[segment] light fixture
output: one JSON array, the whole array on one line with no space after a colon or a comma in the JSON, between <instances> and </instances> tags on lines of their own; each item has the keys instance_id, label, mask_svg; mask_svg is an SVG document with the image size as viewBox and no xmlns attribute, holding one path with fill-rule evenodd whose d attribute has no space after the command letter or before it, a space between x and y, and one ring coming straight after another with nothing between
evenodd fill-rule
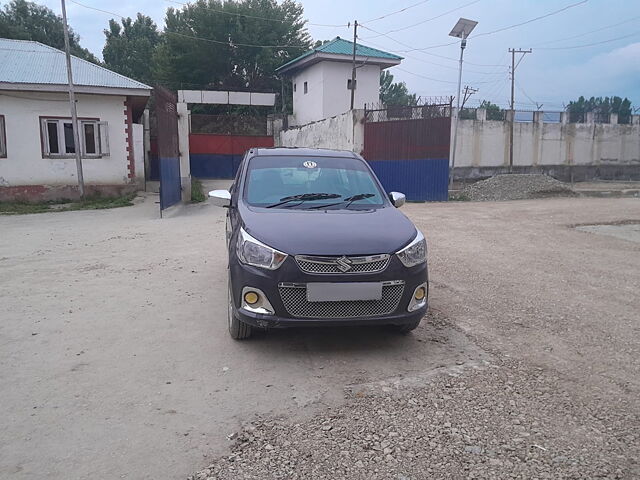
<instances>
[{"instance_id":1,"label":"light fixture","mask_svg":"<svg viewBox=\"0 0 640 480\"><path fill-rule=\"evenodd\" d=\"M468 36L479 22L463 18L460 18L449 34L449 36L455 37L461 39L461 47L459 65L459 71L457 92L456 101L456 114L454 130L453 147L451 153L451 164L449 180L449 188L451 189L453 181L453 172L455 164L455 159L457 140L458 126L460 111L461 81L462 77L463 55Z\"/></svg>"}]
</instances>

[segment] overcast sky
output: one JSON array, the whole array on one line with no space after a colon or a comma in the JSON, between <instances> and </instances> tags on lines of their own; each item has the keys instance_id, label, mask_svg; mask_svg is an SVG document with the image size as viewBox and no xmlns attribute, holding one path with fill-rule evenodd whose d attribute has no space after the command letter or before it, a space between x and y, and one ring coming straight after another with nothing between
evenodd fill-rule
<instances>
[{"instance_id":1,"label":"overcast sky","mask_svg":"<svg viewBox=\"0 0 640 480\"><path fill-rule=\"evenodd\" d=\"M508 69L511 60L508 48L534 49L522 61L516 71L516 101L519 109L536 109L535 103L543 104L543 110L561 110L563 104L581 95L590 96L620 95L629 97L635 106L640 107L640 0L466 0L331 0L302 0L308 22L323 24L344 24L355 19L364 25L359 30L359 42L402 55L405 59L400 66L390 69L396 80L405 80L410 90L424 96L456 94L458 44L410 51L450 43L453 39L447 35L460 16L480 22L467 43L463 84L480 89L472 98L471 105L485 98L504 106L508 104L510 92ZM100 57L104 41L103 29L107 26L109 15L82 7L68 0L69 23L81 37L82 44ZM170 6L180 6L167 0L76 0L84 4L132 17L139 11L151 16L161 28L164 23L164 12ZM314 39L351 38L353 34L349 27L324 27L309 25L309 32ZM495 33L491 32L566 8L561 12L533 22ZM60 14L60 0L39 1ZM407 10L378 19L403 7ZM389 35L382 36L364 27Z\"/></svg>"}]
</instances>

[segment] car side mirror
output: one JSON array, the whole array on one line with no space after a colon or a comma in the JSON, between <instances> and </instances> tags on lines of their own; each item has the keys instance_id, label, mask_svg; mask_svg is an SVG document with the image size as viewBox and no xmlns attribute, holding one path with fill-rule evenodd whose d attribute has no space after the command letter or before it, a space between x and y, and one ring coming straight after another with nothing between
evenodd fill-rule
<instances>
[{"instance_id":1,"label":"car side mirror","mask_svg":"<svg viewBox=\"0 0 640 480\"><path fill-rule=\"evenodd\" d=\"M406 196L402 193L396 192L390 192L389 194L389 198L392 204L397 208L399 208L404 205L406 200Z\"/></svg>"},{"instance_id":2,"label":"car side mirror","mask_svg":"<svg viewBox=\"0 0 640 480\"><path fill-rule=\"evenodd\" d=\"M231 193L226 190L214 190L209 192L209 197L213 199L213 204L217 206L224 207L229 207L231 202Z\"/></svg>"}]
</instances>

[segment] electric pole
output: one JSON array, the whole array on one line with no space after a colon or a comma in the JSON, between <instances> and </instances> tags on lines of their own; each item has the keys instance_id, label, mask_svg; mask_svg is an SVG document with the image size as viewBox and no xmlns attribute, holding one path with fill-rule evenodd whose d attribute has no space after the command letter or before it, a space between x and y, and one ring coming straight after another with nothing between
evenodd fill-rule
<instances>
[{"instance_id":1,"label":"electric pole","mask_svg":"<svg viewBox=\"0 0 640 480\"><path fill-rule=\"evenodd\" d=\"M357 31L358 23L356 19L354 22L353 51L352 60L352 66L351 89L350 110L354 109L355 96L356 80L356 51Z\"/></svg>"},{"instance_id":2,"label":"electric pole","mask_svg":"<svg viewBox=\"0 0 640 480\"><path fill-rule=\"evenodd\" d=\"M85 194L84 187L83 170L81 156L81 147L79 133L79 129L72 72L68 29L65 0L61 0L64 36L66 63L68 82L68 89L72 120L72 127L74 142L74 149L77 171L79 194L81 199L84 199Z\"/></svg>"},{"instance_id":3,"label":"electric pole","mask_svg":"<svg viewBox=\"0 0 640 480\"><path fill-rule=\"evenodd\" d=\"M467 101L471 96L472 95L478 92L478 89L467 86L465 86L464 89L462 104L460 108L463 109Z\"/></svg>"},{"instance_id":4,"label":"electric pole","mask_svg":"<svg viewBox=\"0 0 640 480\"><path fill-rule=\"evenodd\" d=\"M510 132L509 159L509 173L512 173L513 165L513 152L514 134L515 112L515 94L514 90L515 84L515 70L527 53L532 53L531 49L526 50L518 49L511 49L510 47L509 51L512 57L511 70L511 98L510 102L511 118ZM516 65L515 61L515 53L522 54Z\"/></svg>"}]
</instances>

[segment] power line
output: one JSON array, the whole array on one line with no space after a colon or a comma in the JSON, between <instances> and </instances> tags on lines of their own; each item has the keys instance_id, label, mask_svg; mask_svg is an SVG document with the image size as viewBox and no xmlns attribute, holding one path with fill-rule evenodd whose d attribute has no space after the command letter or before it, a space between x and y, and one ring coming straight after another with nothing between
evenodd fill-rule
<instances>
[{"instance_id":1,"label":"power line","mask_svg":"<svg viewBox=\"0 0 640 480\"><path fill-rule=\"evenodd\" d=\"M532 47L536 47L541 45L545 45L549 44L581 37L594 33L618 26L635 21L640 20L640 15L617 23L608 25L594 30L592 30L579 34L554 40L551 40L532 45Z\"/></svg>"},{"instance_id":2,"label":"power line","mask_svg":"<svg viewBox=\"0 0 640 480\"><path fill-rule=\"evenodd\" d=\"M408 59L414 60L426 64L433 65L452 70L458 71L458 68L449 65L445 65L438 63L429 61L424 59L409 55L404 54L404 57ZM465 72L475 73L483 75L500 75L507 72L507 69L503 72L499 72L495 68L493 72L485 72L477 70L472 70L466 69ZM495 65L474 64L470 62L465 62L471 65L478 65L494 67L507 67L507 64ZM367 43L378 48L385 49L389 50L386 47L369 41ZM444 57L442 58L448 59L448 57ZM363 28L365 26L359 25Z\"/></svg>"},{"instance_id":3,"label":"power line","mask_svg":"<svg viewBox=\"0 0 640 480\"><path fill-rule=\"evenodd\" d=\"M379 32L371 28L364 25L359 25L359 26L372 32L381 34L381 35L386 37L395 42L406 47L410 47L410 45L400 41L393 37L387 34ZM507 65L487 64L481 64L469 62L465 62L471 65L478 66L497 67L495 66L501 67ZM423 53L434 56L438 58L441 58L457 62L460 60L450 57L422 52ZM398 53L403 53L403 50L397 50ZM382 48L387 48L385 47L379 47ZM452 43L458 43L457 42Z\"/></svg>"},{"instance_id":4,"label":"power line","mask_svg":"<svg viewBox=\"0 0 640 480\"><path fill-rule=\"evenodd\" d=\"M400 67L396 66L395 69L405 72L418 77L432 81L443 83L451 84L455 84L458 82L448 81L442 80L429 77L409 71Z\"/></svg>"},{"instance_id":5,"label":"power line","mask_svg":"<svg viewBox=\"0 0 640 480\"><path fill-rule=\"evenodd\" d=\"M389 13L376 18L371 19L364 22L364 23L368 23L380 20L405 11L420 5L426 3L431 0L423 0L421 1L416 3L395 11Z\"/></svg>"},{"instance_id":6,"label":"power line","mask_svg":"<svg viewBox=\"0 0 640 480\"><path fill-rule=\"evenodd\" d=\"M308 48L308 45L262 45L254 44L236 43L231 40L225 41L216 40L179 33L178 32L164 31L163 33L167 35L172 35L187 38L203 41L211 43L224 45L232 47L236 46L254 48ZM68 0L72 3L88 9L93 10L120 18L121 19L125 19L126 17L117 13L93 7L73 0Z\"/></svg>"},{"instance_id":7,"label":"power line","mask_svg":"<svg viewBox=\"0 0 640 480\"><path fill-rule=\"evenodd\" d=\"M590 0L581 0L581 1L566 6L560 9L530 19L525 21L503 27L492 31L471 35L469 39L492 35L501 32L525 25L563 12L567 10L587 3ZM457 43L457 41L419 48L413 48L410 50L405 51L407 52L416 51L420 51L452 45Z\"/></svg>"},{"instance_id":8,"label":"power line","mask_svg":"<svg viewBox=\"0 0 640 480\"><path fill-rule=\"evenodd\" d=\"M581 1L566 6L562 8L548 13L528 20L526 21L504 27L493 31L482 33L477 34L469 38L475 38L483 36L490 35L504 31L521 26L555 15L563 12L567 10L584 4L590 0L581 0Z\"/></svg>"},{"instance_id":9,"label":"power line","mask_svg":"<svg viewBox=\"0 0 640 480\"><path fill-rule=\"evenodd\" d=\"M539 108L543 105L541 104L530 97L522 87L516 82L515 85L518 90L530 101L533 102L532 104L536 105L537 108Z\"/></svg>"},{"instance_id":10,"label":"power line","mask_svg":"<svg viewBox=\"0 0 640 480\"><path fill-rule=\"evenodd\" d=\"M562 50L582 48L594 46L609 43L631 37L638 35L640 31L626 35L602 41L586 44L572 46L562 47L538 47L537 50Z\"/></svg>"},{"instance_id":11,"label":"power line","mask_svg":"<svg viewBox=\"0 0 640 480\"><path fill-rule=\"evenodd\" d=\"M466 4L447 11L443 13L438 15L416 23L411 25L406 26L401 28L390 30L382 34L382 33L368 38L377 38L386 34L393 33L409 29L426 23L442 17L449 14L466 7L472 5L481 1L482 0L474 0ZM367 38L363 38L363 40L367 40Z\"/></svg>"},{"instance_id":12,"label":"power line","mask_svg":"<svg viewBox=\"0 0 640 480\"><path fill-rule=\"evenodd\" d=\"M209 7L203 7L209 10L224 14L262 20L275 22L286 23L288 20L272 18L240 13L234 12L229 12L222 10ZM347 27L347 24L320 24L316 23L306 22L306 24L314 26L323 27ZM164 0L167 2L184 6L189 6L189 4L181 2L174 0Z\"/></svg>"}]
</instances>

